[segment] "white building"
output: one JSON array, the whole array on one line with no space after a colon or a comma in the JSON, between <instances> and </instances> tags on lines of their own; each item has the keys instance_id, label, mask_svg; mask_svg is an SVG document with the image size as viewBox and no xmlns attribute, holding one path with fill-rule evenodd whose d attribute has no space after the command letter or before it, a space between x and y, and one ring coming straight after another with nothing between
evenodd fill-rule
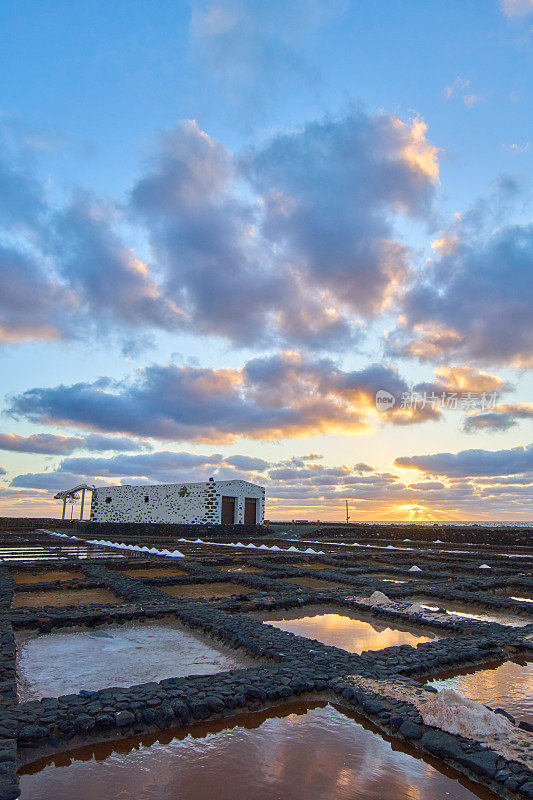
<instances>
[{"instance_id":1,"label":"white building","mask_svg":"<svg viewBox=\"0 0 533 800\"><path fill-rule=\"evenodd\" d=\"M265 488L243 480L215 481L211 477L208 482L195 483L133 486L129 485L101 487L93 490L92 496L90 520L96 522L194 524L262 524L264 520Z\"/></svg>"}]
</instances>

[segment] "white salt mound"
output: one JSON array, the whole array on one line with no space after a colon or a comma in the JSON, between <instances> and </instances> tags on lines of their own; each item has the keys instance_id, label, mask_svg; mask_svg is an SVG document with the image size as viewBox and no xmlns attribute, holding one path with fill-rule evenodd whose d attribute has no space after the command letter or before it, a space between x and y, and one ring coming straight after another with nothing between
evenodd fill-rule
<instances>
[{"instance_id":1,"label":"white salt mound","mask_svg":"<svg viewBox=\"0 0 533 800\"><path fill-rule=\"evenodd\" d=\"M483 569L491 569L491 567L490 566L486 564L483 564L478 568Z\"/></svg>"},{"instance_id":2,"label":"white salt mound","mask_svg":"<svg viewBox=\"0 0 533 800\"><path fill-rule=\"evenodd\" d=\"M421 605L417 603L414 603L408 607L407 611L409 612L416 613L420 613L424 611L424 610Z\"/></svg>"},{"instance_id":3,"label":"white salt mound","mask_svg":"<svg viewBox=\"0 0 533 800\"><path fill-rule=\"evenodd\" d=\"M370 596L368 600L371 605L386 605L392 602L383 592L378 591L374 591Z\"/></svg>"},{"instance_id":4,"label":"white salt mound","mask_svg":"<svg viewBox=\"0 0 533 800\"><path fill-rule=\"evenodd\" d=\"M484 705L465 698L452 689L443 689L436 694L433 699L420 706L419 710L425 724L439 728L450 733L464 736L475 740L481 737L492 735L505 735L509 733L512 726L509 720L500 715L488 710Z\"/></svg>"},{"instance_id":5,"label":"white salt mound","mask_svg":"<svg viewBox=\"0 0 533 800\"><path fill-rule=\"evenodd\" d=\"M418 566L414 565L407 571L412 572L420 572L422 571Z\"/></svg>"}]
</instances>

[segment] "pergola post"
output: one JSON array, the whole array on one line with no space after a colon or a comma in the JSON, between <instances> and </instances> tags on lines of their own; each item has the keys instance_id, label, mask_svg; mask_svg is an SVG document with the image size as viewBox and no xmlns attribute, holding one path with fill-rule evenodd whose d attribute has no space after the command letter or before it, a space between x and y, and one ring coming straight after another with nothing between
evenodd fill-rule
<instances>
[{"instance_id":1,"label":"pergola post","mask_svg":"<svg viewBox=\"0 0 533 800\"><path fill-rule=\"evenodd\" d=\"M66 519L65 518L67 497L65 496L63 499L63 503L62 520Z\"/></svg>"},{"instance_id":2,"label":"pergola post","mask_svg":"<svg viewBox=\"0 0 533 800\"><path fill-rule=\"evenodd\" d=\"M80 520L84 519L83 518L84 505L85 495L85 488L82 489L81 503L80 516Z\"/></svg>"}]
</instances>

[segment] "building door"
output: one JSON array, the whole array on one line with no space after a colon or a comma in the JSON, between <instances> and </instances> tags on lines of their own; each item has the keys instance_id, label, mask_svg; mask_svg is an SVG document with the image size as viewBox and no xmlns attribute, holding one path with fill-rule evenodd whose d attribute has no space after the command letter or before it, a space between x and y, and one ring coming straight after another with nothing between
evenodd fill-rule
<instances>
[{"instance_id":1,"label":"building door","mask_svg":"<svg viewBox=\"0 0 533 800\"><path fill-rule=\"evenodd\" d=\"M245 498L245 502L244 521L245 524L254 525L256 524L256 506L257 500L254 498Z\"/></svg>"},{"instance_id":2,"label":"building door","mask_svg":"<svg viewBox=\"0 0 533 800\"><path fill-rule=\"evenodd\" d=\"M222 496L221 517L221 524L234 524L235 518L235 497Z\"/></svg>"}]
</instances>

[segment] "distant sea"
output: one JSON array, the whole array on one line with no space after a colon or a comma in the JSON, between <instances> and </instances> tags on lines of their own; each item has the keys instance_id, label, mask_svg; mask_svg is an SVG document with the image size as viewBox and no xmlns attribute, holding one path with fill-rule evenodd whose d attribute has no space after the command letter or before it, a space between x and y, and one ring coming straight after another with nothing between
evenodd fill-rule
<instances>
[{"instance_id":1,"label":"distant sea","mask_svg":"<svg viewBox=\"0 0 533 800\"><path fill-rule=\"evenodd\" d=\"M443 520L439 521L429 520L418 520L354 520L347 524L352 525L378 525L383 524L404 525L439 526L483 526L492 528L505 527L533 527L533 520L496 521L478 520L463 521L459 520ZM333 521L321 520L321 526L334 525L346 525L346 522L341 520ZM281 521L271 520L277 524L292 524L285 520ZM307 520L305 524L314 524L316 520ZM303 523L303 520L295 520L295 522Z\"/></svg>"}]
</instances>

